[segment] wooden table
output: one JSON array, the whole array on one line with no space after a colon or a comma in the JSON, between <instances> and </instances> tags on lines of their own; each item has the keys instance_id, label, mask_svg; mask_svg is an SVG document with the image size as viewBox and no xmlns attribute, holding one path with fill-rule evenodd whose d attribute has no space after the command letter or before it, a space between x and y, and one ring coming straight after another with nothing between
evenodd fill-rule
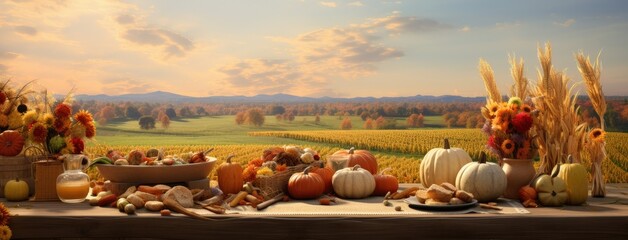
<instances>
[{"instance_id":1,"label":"wooden table","mask_svg":"<svg viewBox=\"0 0 628 240\"><path fill-rule=\"evenodd\" d=\"M35 202L10 203L4 202L9 207L12 214L9 225L13 232L13 239L54 238L100 238L187 239L327 239L420 239L443 238L473 238L510 239L515 238L538 239L576 238L607 239L628 239L628 184L611 184L607 186L608 196L604 198L590 198L586 206L568 206L560 208L542 208L528 209L531 214L470 214L448 215L396 216L376 217L352 216L282 217L230 215L226 216L212 216L209 221L196 220L183 216L162 217L153 213L141 213L129 216L111 208L92 207L86 204L41 203Z\"/></svg>"}]
</instances>

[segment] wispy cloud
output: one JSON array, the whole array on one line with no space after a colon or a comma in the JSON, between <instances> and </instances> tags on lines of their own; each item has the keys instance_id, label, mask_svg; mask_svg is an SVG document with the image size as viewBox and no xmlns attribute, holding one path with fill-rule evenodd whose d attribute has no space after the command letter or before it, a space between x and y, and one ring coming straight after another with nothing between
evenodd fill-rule
<instances>
[{"instance_id":1,"label":"wispy cloud","mask_svg":"<svg viewBox=\"0 0 628 240\"><path fill-rule=\"evenodd\" d=\"M31 36L33 36L37 35L38 32L36 28L30 26L22 25L20 26L18 26L14 27L15 32L19 34Z\"/></svg>"},{"instance_id":2,"label":"wispy cloud","mask_svg":"<svg viewBox=\"0 0 628 240\"><path fill-rule=\"evenodd\" d=\"M352 2L347 3L348 6L357 7L361 7L365 5L360 1L354 1Z\"/></svg>"},{"instance_id":3,"label":"wispy cloud","mask_svg":"<svg viewBox=\"0 0 628 240\"><path fill-rule=\"evenodd\" d=\"M397 34L407 32L411 32L415 33L420 32L426 32L452 28L452 26L448 24L442 23L432 19L426 18L418 18L410 16L401 16L399 12L394 12L390 15L385 17L369 19L366 23L360 24L355 26L366 29L375 30L379 28L383 28L388 31L392 33Z\"/></svg>"},{"instance_id":4,"label":"wispy cloud","mask_svg":"<svg viewBox=\"0 0 628 240\"><path fill-rule=\"evenodd\" d=\"M465 26L461 28L460 27L459 31L464 32L470 32L471 30L472 29L468 26Z\"/></svg>"},{"instance_id":5,"label":"wispy cloud","mask_svg":"<svg viewBox=\"0 0 628 240\"><path fill-rule=\"evenodd\" d=\"M337 3L335 2L327 1L323 1L319 3L321 4L320 5L327 7L333 8L337 7Z\"/></svg>"},{"instance_id":6,"label":"wispy cloud","mask_svg":"<svg viewBox=\"0 0 628 240\"><path fill-rule=\"evenodd\" d=\"M576 24L576 20L572 18L570 19L568 19L562 22L553 22L553 24L561 27L565 27L566 28L572 26L575 22Z\"/></svg>"},{"instance_id":7,"label":"wispy cloud","mask_svg":"<svg viewBox=\"0 0 628 240\"><path fill-rule=\"evenodd\" d=\"M499 22L495 24L495 28L499 30L504 30L518 27L522 25L523 24L519 21L514 21L516 22Z\"/></svg>"},{"instance_id":8,"label":"wispy cloud","mask_svg":"<svg viewBox=\"0 0 628 240\"><path fill-rule=\"evenodd\" d=\"M0 60L9 60L16 59L19 55L19 54L11 52L0 52Z\"/></svg>"}]
</instances>

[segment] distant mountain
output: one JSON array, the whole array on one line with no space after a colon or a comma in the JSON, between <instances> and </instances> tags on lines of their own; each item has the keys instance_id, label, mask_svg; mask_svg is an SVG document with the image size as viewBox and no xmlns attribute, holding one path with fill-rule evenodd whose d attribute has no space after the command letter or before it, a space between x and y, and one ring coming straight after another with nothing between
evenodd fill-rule
<instances>
[{"instance_id":1,"label":"distant mountain","mask_svg":"<svg viewBox=\"0 0 628 240\"><path fill-rule=\"evenodd\" d=\"M322 97L318 98L308 97L303 97L286 94L276 94L272 95L262 94L250 97L244 96L221 96L199 97L192 97L161 91L138 94L106 95L102 94L96 95L87 95L83 94L75 96L75 99L85 101L120 102L130 101L129 102L190 103L283 103L302 103L325 102L463 102L481 102L485 100L485 97L466 97L450 95L434 96L419 95L406 97L383 97L379 98L371 97L342 98Z\"/></svg>"}]
</instances>

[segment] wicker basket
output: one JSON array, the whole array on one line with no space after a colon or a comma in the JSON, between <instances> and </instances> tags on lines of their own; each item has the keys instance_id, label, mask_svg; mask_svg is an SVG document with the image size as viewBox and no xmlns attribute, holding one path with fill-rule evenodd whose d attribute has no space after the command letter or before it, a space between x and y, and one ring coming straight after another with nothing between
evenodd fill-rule
<instances>
[{"instance_id":1,"label":"wicker basket","mask_svg":"<svg viewBox=\"0 0 628 240\"><path fill-rule=\"evenodd\" d=\"M19 156L10 157L0 156L0 198L4 198L4 187L8 181L18 178L27 182L29 186L29 195L32 195L35 189L33 175L32 177L31 163L28 158L23 155L17 155Z\"/></svg>"},{"instance_id":2,"label":"wicker basket","mask_svg":"<svg viewBox=\"0 0 628 240\"><path fill-rule=\"evenodd\" d=\"M300 165L289 167L284 171L273 175L268 177L258 177L252 184L256 187L260 188L261 194L265 199L270 199L282 193L286 193L289 179L294 173L301 172L310 164L300 164Z\"/></svg>"},{"instance_id":3,"label":"wicker basket","mask_svg":"<svg viewBox=\"0 0 628 240\"><path fill-rule=\"evenodd\" d=\"M64 172L63 168L62 161L54 160L41 160L33 163L34 174L35 180L35 193L33 201L59 201L59 199L56 190L56 180L58 176Z\"/></svg>"}]
</instances>

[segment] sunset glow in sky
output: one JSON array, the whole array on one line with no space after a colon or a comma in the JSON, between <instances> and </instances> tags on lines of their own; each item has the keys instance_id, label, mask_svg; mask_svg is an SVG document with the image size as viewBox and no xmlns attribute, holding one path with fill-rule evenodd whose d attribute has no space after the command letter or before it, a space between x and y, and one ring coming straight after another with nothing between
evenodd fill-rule
<instances>
[{"instance_id":1,"label":"sunset glow in sky","mask_svg":"<svg viewBox=\"0 0 628 240\"><path fill-rule=\"evenodd\" d=\"M555 67L566 70L574 83L581 81L573 54L580 50L594 58L601 49L602 83L606 95L628 95L628 8L628 1L585 0L551 1L449 1L285 0L247 1L234 0L194 1L164 1L0 0L0 79L10 78L17 83L33 80L55 93L64 94L74 86L78 94L108 94L141 93L161 90L189 96L244 95L286 93L300 96L335 97L440 95L485 96L484 86L477 70L478 60L483 58L493 65L500 90L505 93L512 82L509 74L508 53L524 58L527 78L536 80L536 46L547 41L552 41Z\"/></svg>"}]
</instances>

